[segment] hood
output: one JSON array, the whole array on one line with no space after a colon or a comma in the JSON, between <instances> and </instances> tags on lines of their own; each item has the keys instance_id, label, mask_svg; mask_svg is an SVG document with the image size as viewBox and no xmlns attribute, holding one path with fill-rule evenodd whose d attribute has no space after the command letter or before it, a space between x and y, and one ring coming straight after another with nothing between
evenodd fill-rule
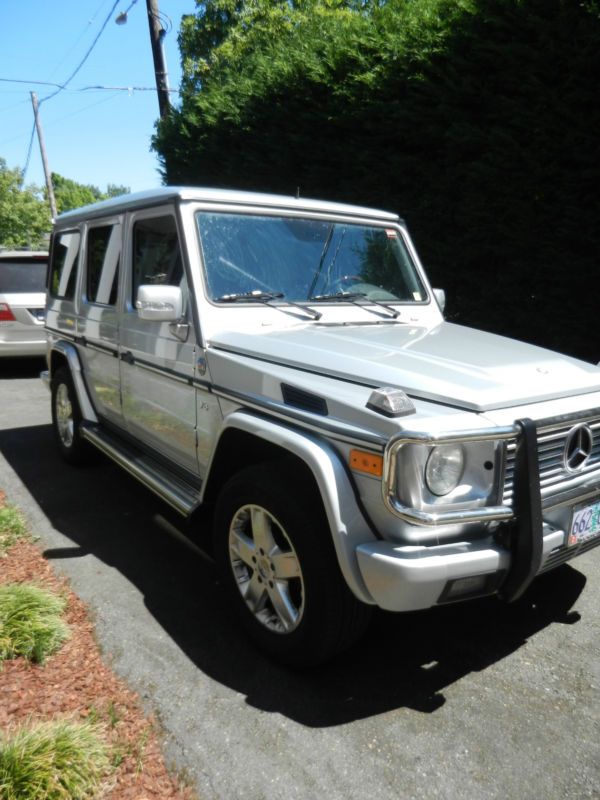
<instances>
[{"instance_id":1,"label":"hood","mask_svg":"<svg viewBox=\"0 0 600 800\"><path fill-rule=\"evenodd\" d=\"M600 367L531 345L473 329L444 322L432 328L401 324L329 326L315 324L307 327L256 333L222 332L211 340L210 347L320 374L348 380L368 386L391 386L401 388L412 397L447 404L459 408L478 412L538 402L600 390Z\"/></svg>"}]
</instances>

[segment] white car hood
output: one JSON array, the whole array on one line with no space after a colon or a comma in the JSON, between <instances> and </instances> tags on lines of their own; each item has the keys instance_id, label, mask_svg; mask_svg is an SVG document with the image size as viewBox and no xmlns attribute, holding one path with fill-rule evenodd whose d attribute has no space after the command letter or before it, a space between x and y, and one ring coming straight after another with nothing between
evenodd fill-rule
<instances>
[{"instance_id":1,"label":"white car hood","mask_svg":"<svg viewBox=\"0 0 600 800\"><path fill-rule=\"evenodd\" d=\"M402 324L329 326L314 324L306 327L257 333L221 332L211 339L209 347L301 369L306 376L298 381L305 383L310 372L341 378L369 386L391 386L401 388L411 396L478 412L532 403L600 390L600 367L528 344L446 322L431 328Z\"/></svg>"}]
</instances>

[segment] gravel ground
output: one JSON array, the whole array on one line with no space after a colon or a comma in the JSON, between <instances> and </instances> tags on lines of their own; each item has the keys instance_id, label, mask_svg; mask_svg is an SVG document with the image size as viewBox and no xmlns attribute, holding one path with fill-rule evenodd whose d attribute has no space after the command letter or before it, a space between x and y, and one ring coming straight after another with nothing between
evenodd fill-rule
<instances>
[{"instance_id":1,"label":"gravel ground","mask_svg":"<svg viewBox=\"0 0 600 800\"><path fill-rule=\"evenodd\" d=\"M49 395L36 377L36 366L14 363L0 378L0 486L28 515L57 571L70 577L74 589L93 609L100 643L118 674L123 676L165 726L167 757L188 776L205 800L323 798L331 800L422 798L494 798L525 800L600 797L600 676L599 647L600 548L538 580L523 599L511 607L489 600L402 616L379 613L359 646L327 666L304 674L285 670L266 661L240 635L225 609L213 571L175 529L176 520L162 503L107 461L80 471L61 463L54 449L49 421Z\"/></svg>"}]
</instances>

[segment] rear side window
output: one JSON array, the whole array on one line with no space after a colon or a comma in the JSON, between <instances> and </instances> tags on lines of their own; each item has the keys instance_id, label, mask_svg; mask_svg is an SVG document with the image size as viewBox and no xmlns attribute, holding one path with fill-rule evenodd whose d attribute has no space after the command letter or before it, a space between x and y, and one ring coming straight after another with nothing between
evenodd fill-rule
<instances>
[{"instance_id":1,"label":"rear side window","mask_svg":"<svg viewBox=\"0 0 600 800\"><path fill-rule=\"evenodd\" d=\"M49 284L49 289L51 296L63 299L73 299L74 297L80 241L80 233L76 231L55 234L52 253L52 260Z\"/></svg>"},{"instance_id":2,"label":"rear side window","mask_svg":"<svg viewBox=\"0 0 600 800\"><path fill-rule=\"evenodd\" d=\"M136 221L133 228L133 273L132 300L135 300L139 286L147 284L163 284L180 286L183 278L183 270L181 253L175 220L173 216L168 215Z\"/></svg>"},{"instance_id":3,"label":"rear side window","mask_svg":"<svg viewBox=\"0 0 600 800\"><path fill-rule=\"evenodd\" d=\"M117 298L121 240L120 225L116 223L92 228L88 231L86 264L87 268L87 298L89 302L107 305L115 305Z\"/></svg>"},{"instance_id":4,"label":"rear side window","mask_svg":"<svg viewBox=\"0 0 600 800\"><path fill-rule=\"evenodd\" d=\"M46 284L47 260L24 259L8 260L0 259L0 293L30 293L45 292Z\"/></svg>"}]
</instances>

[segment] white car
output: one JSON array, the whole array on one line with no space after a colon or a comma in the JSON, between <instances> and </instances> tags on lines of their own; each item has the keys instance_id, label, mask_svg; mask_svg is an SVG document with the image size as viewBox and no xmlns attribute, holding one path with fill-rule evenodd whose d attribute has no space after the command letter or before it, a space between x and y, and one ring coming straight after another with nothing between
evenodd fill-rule
<instances>
[{"instance_id":1,"label":"white car","mask_svg":"<svg viewBox=\"0 0 600 800\"><path fill-rule=\"evenodd\" d=\"M47 315L49 379L55 440L65 460L76 464L92 445L105 453L200 528L222 571L222 585L248 634L273 657L295 664L320 661L347 646L362 632L373 606L401 613L481 596L519 597L535 577L600 544L600 370L597 366L517 341L445 322L442 291L431 288L403 221L395 214L367 208L290 197L206 189L166 188L117 198L58 216L53 236Z\"/></svg>"},{"instance_id":2,"label":"white car","mask_svg":"<svg viewBox=\"0 0 600 800\"><path fill-rule=\"evenodd\" d=\"M46 350L46 334L44 328L46 293L46 278L48 263L48 253L39 251L16 251L0 250L0 358L9 356L14 357L45 356Z\"/></svg>"}]
</instances>

